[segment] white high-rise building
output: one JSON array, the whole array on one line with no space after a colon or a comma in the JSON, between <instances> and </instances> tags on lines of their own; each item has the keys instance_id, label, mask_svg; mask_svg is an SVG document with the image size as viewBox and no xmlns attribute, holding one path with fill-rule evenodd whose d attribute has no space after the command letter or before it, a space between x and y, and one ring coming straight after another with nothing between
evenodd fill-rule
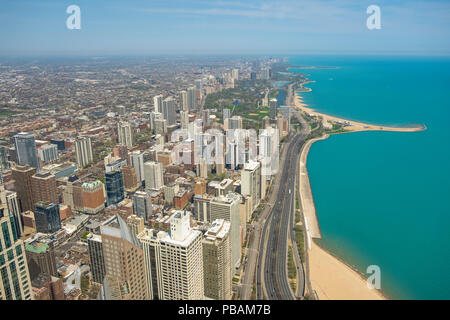
<instances>
[{"instance_id":1,"label":"white high-rise building","mask_svg":"<svg viewBox=\"0 0 450 320\"><path fill-rule=\"evenodd\" d=\"M236 193L229 193L225 196L219 196L212 199L210 203L210 218L211 222L217 219L223 219L230 222L231 226L230 228L231 248L231 266L236 268L240 265L241 251L242 246L241 243L241 227L245 229L245 226L241 226L240 212L240 208L241 196Z\"/></svg>"},{"instance_id":2,"label":"white high-rise building","mask_svg":"<svg viewBox=\"0 0 450 320\"><path fill-rule=\"evenodd\" d=\"M260 163L256 161L250 161L244 164L244 168L241 172L241 194L252 197L252 201L253 209L254 210L259 206L261 198L261 170Z\"/></svg>"},{"instance_id":3,"label":"white high-rise building","mask_svg":"<svg viewBox=\"0 0 450 320\"><path fill-rule=\"evenodd\" d=\"M189 106L188 99L188 94L186 90L182 90L184 91L181 91L179 97L181 109L184 111L189 111L188 104Z\"/></svg>"},{"instance_id":4,"label":"white high-rise building","mask_svg":"<svg viewBox=\"0 0 450 320\"><path fill-rule=\"evenodd\" d=\"M51 163L57 161L59 158L57 145L53 144L45 144L38 149L38 154L40 159L45 163Z\"/></svg>"},{"instance_id":5,"label":"white high-rise building","mask_svg":"<svg viewBox=\"0 0 450 320\"><path fill-rule=\"evenodd\" d=\"M118 134L118 140L119 144L124 145L126 145L130 150L133 146L133 138L131 126L129 122L120 121L117 126Z\"/></svg>"},{"instance_id":6,"label":"white high-rise building","mask_svg":"<svg viewBox=\"0 0 450 320\"><path fill-rule=\"evenodd\" d=\"M222 219L216 219L212 224L204 236L203 245L203 259L204 281L204 293L207 298L218 300L226 300L231 299L232 293L232 277L231 254L231 247L230 232L231 226L230 222Z\"/></svg>"},{"instance_id":7,"label":"white high-rise building","mask_svg":"<svg viewBox=\"0 0 450 320\"><path fill-rule=\"evenodd\" d=\"M150 190L158 190L164 185L163 174L163 168L161 163L152 161L149 161L144 163L144 172L145 188L147 191Z\"/></svg>"},{"instance_id":8,"label":"white high-rise building","mask_svg":"<svg viewBox=\"0 0 450 320\"><path fill-rule=\"evenodd\" d=\"M84 168L85 167L89 164L93 162L93 154L92 149L91 138L89 137L79 137L75 142L76 159L78 167L80 168Z\"/></svg>"},{"instance_id":9,"label":"white high-rise building","mask_svg":"<svg viewBox=\"0 0 450 320\"><path fill-rule=\"evenodd\" d=\"M187 111L180 111L180 116L181 128L184 129L188 129L189 125L189 112Z\"/></svg>"},{"instance_id":10,"label":"white high-rise building","mask_svg":"<svg viewBox=\"0 0 450 320\"><path fill-rule=\"evenodd\" d=\"M163 101L162 110L163 118L167 121L167 125L170 126L176 124L176 106L175 101L172 97L168 97Z\"/></svg>"},{"instance_id":11,"label":"white high-rise building","mask_svg":"<svg viewBox=\"0 0 450 320\"><path fill-rule=\"evenodd\" d=\"M146 229L138 235L138 237L143 246L147 281L147 286L150 298L165 300L199 300L204 299L203 261L202 240L202 232L190 228L190 212L184 211L177 211L171 216L170 225L170 233L162 231L157 232L151 229Z\"/></svg>"},{"instance_id":12,"label":"white high-rise building","mask_svg":"<svg viewBox=\"0 0 450 320\"><path fill-rule=\"evenodd\" d=\"M143 152L139 151L134 151L130 153L130 160L131 168L132 166L135 170L138 181L141 185L144 180L145 180L144 173L144 156Z\"/></svg>"},{"instance_id":13,"label":"white high-rise building","mask_svg":"<svg viewBox=\"0 0 450 320\"><path fill-rule=\"evenodd\" d=\"M163 97L162 95L158 95L153 98L154 104L154 112L162 113L162 105Z\"/></svg>"}]
</instances>

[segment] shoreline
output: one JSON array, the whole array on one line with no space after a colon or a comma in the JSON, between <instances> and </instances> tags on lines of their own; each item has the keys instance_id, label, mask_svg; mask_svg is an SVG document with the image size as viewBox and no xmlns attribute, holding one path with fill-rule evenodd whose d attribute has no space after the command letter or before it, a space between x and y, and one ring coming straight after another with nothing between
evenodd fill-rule
<instances>
[{"instance_id":1,"label":"shoreline","mask_svg":"<svg viewBox=\"0 0 450 320\"><path fill-rule=\"evenodd\" d=\"M298 93L296 89L294 99L294 105L296 108L313 116L320 117L325 121L337 123L345 126L342 128L348 132L375 131L398 132L417 132L424 131L428 128L424 125L416 125L409 127L396 127L390 126L369 124L328 115L317 111L315 109L308 107L303 101L302 97ZM312 90L304 91L305 92L309 92Z\"/></svg>"},{"instance_id":2,"label":"shoreline","mask_svg":"<svg viewBox=\"0 0 450 320\"><path fill-rule=\"evenodd\" d=\"M305 179L300 179L299 192L301 203L307 250L309 275L309 279L313 291L309 294L316 294L319 299L344 300L387 300L388 298L382 291L375 289L369 289L363 274L329 251L324 248L313 240L322 238L320 227L313 197L306 165L309 151L312 144L317 141L326 139L330 136L327 134L320 137L312 139L308 142L301 151L300 158L300 173ZM317 112L306 106L296 90L295 92L294 103L295 108L310 114L320 117L326 121L351 124L344 127L345 133L363 131L383 131L406 132L416 132L425 130L426 126L406 128L372 125L331 116Z\"/></svg>"}]
</instances>

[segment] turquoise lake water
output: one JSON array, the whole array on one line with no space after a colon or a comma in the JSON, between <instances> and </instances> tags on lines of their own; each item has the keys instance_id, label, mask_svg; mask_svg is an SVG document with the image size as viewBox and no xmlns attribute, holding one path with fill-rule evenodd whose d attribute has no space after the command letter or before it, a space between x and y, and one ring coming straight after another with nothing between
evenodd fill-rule
<instances>
[{"instance_id":1,"label":"turquoise lake water","mask_svg":"<svg viewBox=\"0 0 450 320\"><path fill-rule=\"evenodd\" d=\"M418 123L427 125L427 131L412 133L367 132L333 135L329 139L314 143L309 154L308 166L318 217L323 237L320 244L365 274L368 265L378 265L381 270L381 289L388 297L396 299L450 299L450 58L440 57L296 56L290 58L290 63L299 66L331 66L339 69L291 69L297 72L308 74L308 78L317 82L307 84L313 91L301 94L307 104L317 110L328 114L375 124L400 125Z\"/></svg>"}]
</instances>

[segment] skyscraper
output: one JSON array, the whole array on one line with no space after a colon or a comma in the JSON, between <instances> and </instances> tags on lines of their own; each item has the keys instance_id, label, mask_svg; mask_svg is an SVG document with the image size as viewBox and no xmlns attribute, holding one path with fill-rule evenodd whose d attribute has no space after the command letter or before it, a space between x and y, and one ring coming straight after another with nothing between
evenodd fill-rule
<instances>
[{"instance_id":1,"label":"skyscraper","mask_svg":"<svg viewBox=\"0 0 450 320\"><path fill-rule=\"evenodd\" d=\"M130 153L130 164L135 170L136 174L139 184L143 184L141 183L145 180L144 177L144 154L140 151L134 151Z\"/></svg>"},{"instance_id":2,"label":"skyscraper","mask_svg":"<svg viewBox=\"0 0 450 320\"><path fill-rule=\"evenodd\" d=\"M186 90L182 90L184 91L181 91L179 97L181 109L184 111L189 111L188 104L188 95Z\"/></svg>"},{"instance_id":3,"label":"skyscraper","mask_svg":"<svg viewBox=\"0 0 450 320\"><path fill-rule=\"evenodd\" d=\"M58 276L54 247L53 241L48 239L36 239L32 238L25 241L25 247L28 264L30 272L30 276L33 280L35 278L40 274L42 274L54 276Z\"/></svg>"},{"instance_id":4,"label":"skyscraper","mask_svg":"<svg viewBox=\"0 0 450 320\"><path fill-rule=\"evenodd\" d=\"M204 298L203 266L202 251L202 236L201 231L190 229L190 212L182 211L176 211L172 216L170 222L170 234L163 231L157 232L147 229L139 234L139 239L143 245L147 278L148 289L151 298L155 299L170 300L199 300Z\"/></svg>"},{"instance_id":5,"label":"skyscraper","mask_svg":"<svg viewBox=\"0 0 450 320\"><path fill-rule=\"evenodd\" d=\"M158 95L153 98L154 104L154 112L162 113L162 103L163 97L162 95Z\"/></svg>"},{"instance_id":6,"label":"skyscraper","mask_svg":"<svg viewBox=\"0 0 450 320\"><path fill-rule=\"evenodd\" d=\"M127 166L123 166L121 169L123 176L124 189L128 192L133 192L137 190L139 188L140 184L138 181L135 169L133 167Z\"/></svg>"},{"instance_id":7,"label":"skyscraper","mask_svg":"<svg viewBox=\"0 0 450 320\"><path fill-rule=\"evenodd\" d=\"M31 177L32 190L33 196L33 202L36 203L42 201L54 203L57 203L57 194L56 179L54 175L49 172L41 172L37 173Z\"/></svg>"},{"instance_id":8,"label":"skyscraper","mask_svg":"<svg viewBox=\"0 0 450 320\"><path fill-rule=\"evenodd\" d=\"M10 216L14 217L14 223L15 227L18 237L22 237L21 236L24 230L21 215L20 205L17 194L18 193L14 192L6 190L5 193L6 198L6 202Z\"/></svg>"},{"instance_id":9,"label":"skyscraper","mask_svg":"<svg viewBox=\"0 0 450 320\"><path fill-rule=\"evenodd\" d=\"M188 129L189 125L189 115L188 111L180 111L180 118L181 128L184 129Z\"/></svg>"},{"instance_id":10,"label":"skyscraper","mask_svg":"<svg viewBox=\"0 0 450 320\"><path fill-rule=\"evenodd\" d=\"M112 171L105 174L105 184L107 196L107 206L118 203L124 200L124 194L123 177L121 171Z\"/></svg>"},{"instance_id":11,"label":"skyscraper","mask_svg":"<svg viewBox=\"0 0 450 320\"><path fill-rule=\"evenodd\" d=\"M131 126L129 122L120 121L117 125L118 135L118 143L122 145L126 145L130 150L133 146L133 136Z\"/></svg>"},{"instance_id":12,"label":"skyscraper","mask_svg":"<svg viewBox=\"0 0 450 320\"><path fill-rule=\"evenodd\" d=\"M206 297L217 300L226 300L231 299L232 293L232 272L231 259L230 222L220 219L216 219L211 225L211 226L205 234L202 242L203 250L204 289L204 293Z\"/></svg>"},{"instance_id":13,"label":"skyscraper","mask_svg":"<svg viewBox=\"0 0 450 320\"><path fill-rule=\"evenodd\" d=\"M88 239L88 247L90 266L90 270L92 274L92 280L97 283L103 283L106 272L105 269L105 263L103 254L102 237L99 235L93 234Z\"/></svg>"},{"instance_id":14,"label":"skyscraper","mask_svg":"<svg viewBox=\"0 0 450 320\"><path fill-rule=\"evenodd\" d=\"M1 225L0 237L0 300L33 300L32 288L23 241L19 239L15 226L14 217L10 216L5 197L3 186L0 186L0 227Z\"/></svg>"},{"instance_id":15,"label":"skyscraper","mask_svg":"<svg viewBox=\"0 0 450 320\"><path fill-rule=\"evenodd\" d=\"M7 148L3 146L0 146L0 169L7 170L10 168L10 163L9 165L8 157Z\"/></svg>"},{"instance_id":16,"label":"skyscraper","mask_svg":"<svg viewBox=\"0 0 450 320\"><path fill-rule=\"evenodd\" d=\"M61 223L60 218L59 207L56 203L41 202L36 203L34 212L36 227L37 232L46 233L53 233L61 229Z\"/></svg>"},{"instance_id":17,"label":"skyscraper","mask_svg":"<svg viewBox=\"0 0 450 320\"><path fill-rule=\"evenodd\" d=\"M35 140L35 136L31 133L21 132L13 137L16 151L17 155L17 160L18 164L23 165L28 165L35 168L39 171L40 167L39 158L38 160Z\"/></svg>"},{"instance_id":18,"label":"skyscraper","mask_svg":"<svg viewBox=\"0 0 450 320\"><path fill-rule=\"evenodd\" d=\"M241 196L236 193L229 193L225 196L219 196L212 199L210 203L210 223L217 219L223 219L230 222L231 257L231 264L232 268L238 267L240 263L241 251L241 237L240 206ZM244 228L246 227L242 226Z\"/></svg>"},{"instance_id":19,"label":"skyscraper","mask_svg":"<svg viewBox=\"0 0 450 320\"><path fill-rule=\"evenodd\" d=\"M58 146L54 144L45 144L38 149L38 153L41 160L45 163L51 163L57 161L59 157L58 152Z\"/></svg>"},{"instance_id":20,"label":"skyscraper","mask_svg":"<svg viewBox=\"0 0 450 320\"><path fill-rule=\"evenodd\" d=\"M163 168L161 163L157 162L149 161L144 164L145 187L146 190L158 190L164 185L163 174Z\"/></svg>"},{"instance_id":21,"label":"skyscraper","mask_svg":"<svg viewBox=\"0 0 450 320\"><path fill-rule=\"evenodd\" d=\"M15 185L18 197L20 204L21 212L32 210L33 212L34 208L34 201L32 187L32 176L36 173L36 169L26 165L24 166L17 166L12 169L12 176L15 181Z\"/></svg>"},{"instance_id":22,"label":"skyscraper","mask_svg":"<svg viewBox=\"0 0 450 320\"><path fill-rule=\"evenodd\" d=\"M259 206L261 198L261 170L260 163L255 161L248 161L244 166L244 168L241 172L241 192L243 195L252 196L253 211Z\"/></svg>"},{"instance_id":23,"label":"skyscraper","mask_svg":"<svg viewBox=\"0 0 450 320\"><path fill-rule=\"evenodd\" d=\"M176 124L176 106L175 101L172 97L168 97L163 101L162 110L163 118L167 121L167 125L170 126Z\"/></svg>"},{"instance_id":24,"label":"skyscraper","mask_svg":"<svg viewBox=\"0 0 450 320\"><path fill-rule=\"evenodd\" d=\"M92 149L91 138L89 137L80 137L75 141L76 161L79 168L83 168L87 166L89 164L93 162L93 154Z\"/></svg>"},{"instance_id":25,"label":"skyscraper","mask_svg":"<svg viewBox=\"0 0 450 320\"><path fill-rule=\"evenodd\" d=\"M84 182L81 186L81 193L83 208L83 212L87 214L98 214L104 209L105 205L104 188L104 184L98 180L88 182Z\"/></svg>"},{"instance_id":26,"label":"skyscraper","mask_svg":"<svg viewBox=\"0 0 450 320\"><path fill-rule=\"evenodd\" d=\"M190 87L189 89L188 87L187 94L188 110L196 109L197 105L197 89L194 87Z\"/></svg>"},{"instance_id":27,"label":"skyscraper","mask_svg":"<svg viewBox=\"0 0 450 320\"><path fill-rule=\"evenodd\" d=\"M129 294L126 298L133 300L144 300L148 299L144 261L144 254L140 243L133 232L129 228L125 221L118 215L110 220L101 227L102 246L105 265L106 276L124 284L124 287ZM104 286L109 284L104 282ZM103 289L108 291L108 287Z\"/></svg>"},{"instance_id":28,"label":"skyscraper","mask_svg":"<svg viewBox=\"0 0 450 320\"><path fill-rule=\"evenodd\" d=\"M137 191L133 196L133 210L134 214L144 219L145 222L148 222L148 219L151 217L152 211L151 195L146 192L141 191Z\"/></svg>"}]
</instances>

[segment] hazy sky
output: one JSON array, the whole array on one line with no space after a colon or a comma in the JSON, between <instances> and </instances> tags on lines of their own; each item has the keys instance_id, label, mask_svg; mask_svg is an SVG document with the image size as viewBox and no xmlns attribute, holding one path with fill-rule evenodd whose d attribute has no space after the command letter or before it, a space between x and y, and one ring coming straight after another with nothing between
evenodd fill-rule
<instances>
[{"instance_id":1,"label":"hazy sky","mask_svg":"<svg viewBox=\"0 0 450 320\"><path fill-rule=\"evenodd\" d=\"M260 1L256 0L212 0L208 1L198 0L126 0L27 0L0 0L0 54L127 54L187 54L191 53L222 54L359 53L450 54L450 0L279 0ZM81 30L67 30L66 25L66 8L73 3L81 8ZM381 7L381 30L368 30L366 26L367 8L371 3Z\"/></svg>"}]
</instances>

